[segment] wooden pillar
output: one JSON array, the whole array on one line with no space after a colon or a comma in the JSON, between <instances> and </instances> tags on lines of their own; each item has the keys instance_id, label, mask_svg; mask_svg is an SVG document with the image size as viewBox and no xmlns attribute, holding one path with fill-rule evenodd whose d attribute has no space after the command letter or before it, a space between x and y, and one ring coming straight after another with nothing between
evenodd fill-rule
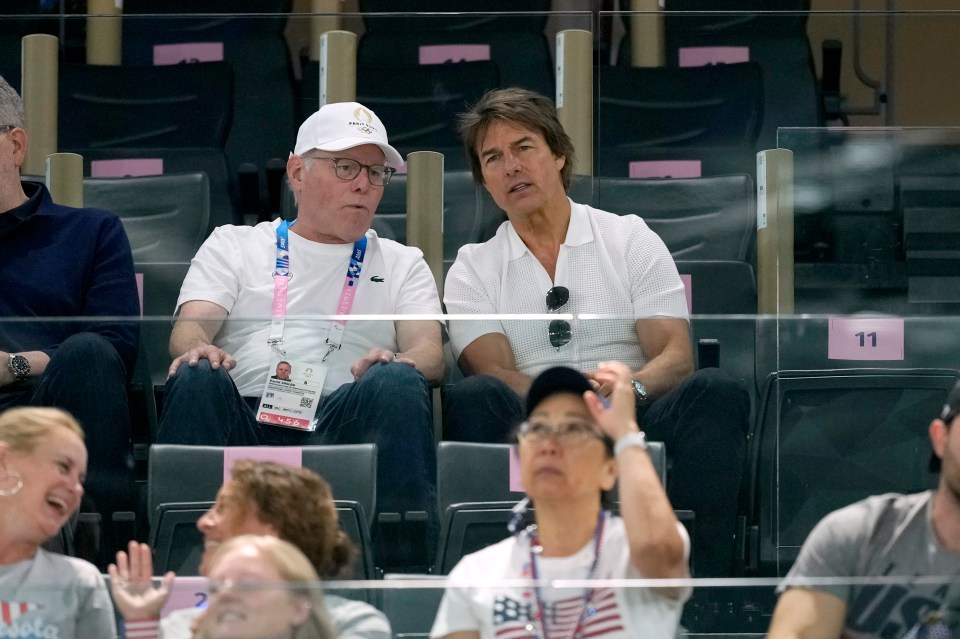
<instances>
[{"instance_id":1,"label":"wooden pillar","mask_svg":"<svg viewBox=\"0 0 960 639\"><path fill-rule=\"evenodd\" d=\"M571 29L559 32L556 37L556 104L560 121L566 132L571 137L576 153L576 162L573 170L576 175L593 176L593 39L591 31Z\"/></svg>"},{"instance_id":2,"label":"wooden pillar","mask_svg":"<svg viewBox=\"0 0 960 639\"><path fill-rule=\"evenodd\" d=\"M86 42L87 64L117 66L121 65L122 37L122 0L87 0L87 37Z\"/></svg>"},{"instance_id":3,"label":"wooden pillar","mask_svg":"<svg viewBox=\"0 0 960 639\"><path fill-rule=\"evenodd\" d=\"M630 17L631 61L632 66L639 67L655 67L664 66L665 60L664 32L661 0L631 0L630 7L632 12Z\"/></svg>"},{"instance_id":4,"label":"wooden pillar","mask_svg":"<svg viewBox=\"0 0 960 639\"><path fill-rule=\"evenodd\" d=\"M27 154L21 171L28 175L44 175L46 157L57 152L58 122L58 71L59 67L58 38L48 34L34 34L22 37L22 94L25 114L25 127L28 135Z\"/></svg>"},{"instance_id":5,"label":"wooden pillar","mask_svg":"<svg viewBox=\"0 0 960 639\"><path fill-rule=\"evenodd\" d=\"M54 203L79 208L83 206L83 157L73 153L56 153L47 157L45 161L45 181Z\"/></svg>"},{"instance_id":6,"label":"wooden pillar","mask_svg":"<svg viewBox=\"0 0 960 639\"><path fill-rule=\"evenodd\" d=\"M309 60L314 61L320 60L320 39L323 33L340 30L343 26L340 12L343 0L310 0L310 10L311 14L310 23L310 41Z\"/></svg>"},{"instance_id":7,"label":"wooden pillar","mask_svg":"<svg viewBox=\"0 0 960 639\"><path fill-rule=\"evenodd\" d=\"M757 216L758 314L794 314L794 223L793 152L786 149L763 150L757 154Z\"/></svg>"},{"instance_id":8,"label":"wooden pillar","mask_svg":"<svg viewBox=\"0 0 960 639\"><path fill-rule=\"evenodd\" d=\"M320 38L319 47L320 98L319 103L320 107L330 103L355 101L356 95L356 63L357 41L356 34L346 31L331 31L322 34Z\"/></svg>"},{"instance_id":9,"label":"wooden pillar","mask_svg":"<svg viewBox=\"0 0 960 639\"><path fill-rule=\"evenodd\" d=\"M443 292L443 201L444 156L440 153L429 151L418 151L408 154L407 162L407 245L418 247L424 253L424 258L434 276L442 299Z\"/></svg>"}]
</instances>

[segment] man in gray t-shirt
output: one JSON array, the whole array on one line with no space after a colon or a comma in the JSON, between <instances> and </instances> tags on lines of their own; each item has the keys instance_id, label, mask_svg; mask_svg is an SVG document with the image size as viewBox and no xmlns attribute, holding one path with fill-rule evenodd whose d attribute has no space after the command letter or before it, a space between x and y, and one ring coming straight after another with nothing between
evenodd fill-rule
<instances>
[{"instance_id":1,"label":"man in gray t-shirt","mask_svg":"<svg viewBox=\"0 0 960 639\"><path fill-rule=\"evenodd\" d=\"M942 468L937 490L910 495L889 494L871 497L829 514L812 531L782 586L768 636L772 639L795 637L843 637L847 639L916 639L959 636L960 626L960 432L951 426L960 411L960 383L952 390L940 416L931 422L929 432L934 453L933 468ZM877 577L876 583L833 584L803 583L808 578L853 579Z\"/></svg>"}]
</instances>

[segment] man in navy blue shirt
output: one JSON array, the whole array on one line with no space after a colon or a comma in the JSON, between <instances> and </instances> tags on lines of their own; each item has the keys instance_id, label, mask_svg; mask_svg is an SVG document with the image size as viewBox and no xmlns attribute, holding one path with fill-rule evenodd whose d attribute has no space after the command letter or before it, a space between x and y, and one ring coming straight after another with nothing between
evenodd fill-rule
<instances>
[{"instance_id":1,"label":"man in navy blue shirt","mask_svg":"<svg viewBox=\"0 0 960 639\"><path fill-rule=\"evenodd\" d=\"M89 455L89 473L85 489L107 521L112 511L130 509L126 496L130 446L130 421L126 388L135 363L139 336L139 304L130 246L120 220L109 212L92 209L76 209L55 204L43 183L21 182L19 172L25 160L27 144L22 99L4 78L0 79L0 292L0 410L19 405L55 406L70 411L84 427ZM131 322L116 319L130 316Z\"/></svg>"}]
</instances>

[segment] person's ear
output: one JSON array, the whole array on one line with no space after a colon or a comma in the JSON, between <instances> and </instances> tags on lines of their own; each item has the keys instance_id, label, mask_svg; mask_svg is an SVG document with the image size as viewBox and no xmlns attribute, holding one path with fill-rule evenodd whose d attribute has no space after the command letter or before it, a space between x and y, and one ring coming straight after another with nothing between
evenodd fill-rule
<instances>
[{"instance_id":1,"label":"person's ear","mask_svg":"<svg viewBox=\"0 0 960 639\"><path fill-rule=\"evenodd\" d=\"M949 428L943 420L935 419L929 424L929 434L933 450L937 457L942 459L947 443L949 435Z\"/></svg>"},{"instance_id":2,"label":"person's ear","mask_svg":"<svg viewBox=\"0 0 960 639\"><path fill-rule=\"evenodd\" d=\"M293 596L292 609L291 625L295 627L303 625L309 617L312 606L310 601L302 597Z\"/></svg>"},{"instance_id":3,"label":"person's ear","mask_svg":"<svg viewBox=\"0 0 960 639\"><path fill-rule=\"evenodd\" d=\"M304 175L305 167L303 158L294 154L289 157L287 162L286 169L288 181L295 192L299 192L302 187L302 182Z\"/></svg>"},{"instance_id":4,"label":"person's ear","mask_svg":"<svg viewBox=\"0 0 960 639\"><path fill-rule=\"evenodd\" d=\"M13 145L14 159L15 166L20 167L25 163L27 147L27 135L25 130L21 128L15 128L9 131L8 135Z\"/></svg>"},{"instance_id":5,"label":"person's ear","mask_svg":"<svg viewBox=\"0 0 960 639\"><path fill-rule=\"evenodd\" d=\"M616 484L618 473L618 462L615 457L611 457L606 460L603 468L603 472L601 480L601 488L605 491L609 491L613 489Z\"/></svg>"}]
</instances>

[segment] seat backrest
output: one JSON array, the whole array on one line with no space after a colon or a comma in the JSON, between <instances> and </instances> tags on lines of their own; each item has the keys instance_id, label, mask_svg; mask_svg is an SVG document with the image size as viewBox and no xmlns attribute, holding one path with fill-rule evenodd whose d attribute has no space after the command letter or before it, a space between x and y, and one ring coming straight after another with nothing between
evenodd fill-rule
<instances>
[{"instance_id":1,"label":"seat backrest","mask_svg":"<svg viewBox=\"0 0 960 639\"><path fill-rule=\"evenodd\" d=\"M225 61L182 65L134 67L67 64L60 69L59 114L59 143L62 148L109 148L190 147L223 148L231 125L234 90L234 73Z\"/></svg>"},{"instance_id":2,"label":"seat backrest","mask_svg":"<svg viewBox=\"0 0 960 639\"><path fill-rule=\"evenodd\" d=\"M392 65L411 66L421 64L421 54L432 50L424 48L450 45L477 45L489 50L488 59L498 67L501 86L517 86L530 89L548 96L554 95L554 76L550 47L543 32L519 31L428 31L421 27L415 32L387 32L379 31L367 32L360 38L357 51L357 66L378 66L388 59Z\"/></svg>"},{"instance_id":3,"label":"seat backrest","mask_svg":"<svg viewBox=\"0 0 960 639\"><path fill-rule=\"evenodd\" d=\"M646 147L744 147L755 149L763 114L763 85L761 69L754 63L746 63L684 68L666 67L603 67L598 74L597 102L594 110L598 118L597 142L602 153L609 149L642 149Z\"/></svg>"},{"instance_id":4,"label":"seat backrest","mask_svg":"<svg viewBox=\"0 0 960 639\"><path fill-rule=\"evenodd\" d=\"M376 511L377 459L378 452L375 444L347 444L349 445L307 446L302 447L302 458L303 466L319 474L330 484L334 499L357 502L367 518L368 525L372 527L374 515Z\"/></svg>"},{"instance_id":5,"label":"seat backrest","mask_svg":"<svg viewBox=\"0 0 960 639\"><path fill-rule=\"evenodd\" d=\"M152 519L161 505L172 503L212 501L223 482L224 447L156 444L151 446L148 483L148 516ZM375 511L376 459L376 444L353 444L330 446L306 446L301 449L303 466L321 475L330 484L334 499L359 502L370 524Z\"/></svg>"},{"instance_id":6,"label":"seat backrest","mask_svg":"<svg viewBox=\"0 0 960 639\"><path fill-rule=\"evenodd\" d=\"M375 66L357 66L356 100L373 110L388 127L390 142L404 156L413 151L462 148L457 130L456 116L478 101L486 91L500 86L500 74L497 65L489 60L446 64ZM319 62L310 62L304 67L303 82L303 98L299 101L301 116L305 118L319 108ZM451 161L458 161L459 157L449 154Z\"/></svg>"},{"instance_id":7,"label":"seat backrest","mask_svg":"<svg viewBox=\"0 0 960 639\"><path fill-rule=\"evenodd\" d=\"M209 214L204 239L219 225L237 223L239 219L235 214L230 194L228 169L224 151L217 148L132 147L128 148L76 148L62 149L84 156L84 176L103 175L103 170L97 163L106 161L112 163L111 170L135 170L139 163L146 162L152 167L149 174L139 174L144 177L171 174L202 173L207 177L209 196ZM116 177L130 177L135 174L123 172Z\"/></svg>"},{"instance_id":8,"label":"seat backrest","mask_svg":"<svg viewBox=\"0 0 960 639\"><path fill-rule=\"evenodd\" d=\"M750 441L748 480L751 486L749 524L753 529L749 567L763 575L783 575L788 570L813 526L831 511L873 494L889 492L914 492L935 486L937 477L927 469L930 452L927 425L939 412L959 376L956 369L860 369L781 371L765 380L755 428Z\"/></svg>"},{"instance_id":9,"label":"seat backrest","mask_svg":"<svg viewBox=\"0 0 960 639\"><path fill-rule=\"evenodd\" d=\"M291 19L292 0L211 0L200 3L189 0L128 0L123 7L123 65L141 67L155 64L156 47L198 44L222 48L222 60L233 69L236 76L236 91L232 106L232 122L225 148L230 167L231 183L241 163L253 163L262 170L269 159L278 158L285 160L293 144L297 131L292 63L283 31ZM173 66L196 66L192 64L178 64Z\"/></svg>"},{"instance_id":10,"label":"seat backrest","mask_svg":"<svg viewBox=\"0 0 960 639\"><path fill-rule=\"evenodd\" d=\"M807 17L811 0L779 0L774 7L762 0L669 0L668 10L664 17L665 51L668 65L679 65L689 50L704 47L737 47L748 49L748 58L762 69L764 90L764 120L759 139L762 148L775 148L778 126L820 126L820 110L813 54L807 32Z\"/></svg>"},{"instance_id":11,"label":"seat backrest","mask_svg":"<svg viewBox=\"0 0 960 639\"><path fill-rule=\"evenodd\" d=\"M672 67L693 64L711 64L710 53L723 48L737 49L741 59L746 59L759 65L763 72L764 92L764 120L759 139L759 148L777 148L777 128L783 126L811 127L820 125L820 110L813 56L807 32L807 22L810 0L782 0L774 4L761 0L668 0L663 20L666 64ZM629 66L631 58L631 37L621 39L617 64ZM623 24L630 29L630 15L623 13ZM705 54L705 58L698 62L694 58Z\"/></svg>"},{"instance_id":12,"label":"seat backrest","mask_svg":"<svg viewBox=\"0 0 960 639\"><path fill-rule=\"evenodd\" d=\"M209 181L203 172L142 177L106 178L84 178L84 205L107 210L117 214L123 223L135 262L190 262L207 235L210 216Z\"/></svg>"},{"instance_id":13,"label":"seat backrest","mask_svg":"<svg viewBox=\"0 0 960 639\"><path fill-rule=\"evenodd\" d=\"M418 31L487 32L510 31L527 31L538 33L544 31L551 0L474 0L469 6L469 12L464 11L465 6L456 0L439 1L435 0L408 0L403 3L403 15L397 15L398 5L392 0L359 0L366 31L409 32ZM434 14L429 16L415 15L424 13ZM392 15L376 15L386 13Z\"/></svg>"},{"instance_id":14,"label":"seat backrest","mask_svg":"<svg viewBox=\"0 0 960 639\"><path fill-rule=\"evenodd\" d=\"M675 260L719 260L750 261L755 237L755 197L752 180L747 174L711 177L682 179L647 179L595 178L592 184L595 207L621 215L635 214L643 218L647 225L663 240Z\"/></svg>"}]
</instances>

